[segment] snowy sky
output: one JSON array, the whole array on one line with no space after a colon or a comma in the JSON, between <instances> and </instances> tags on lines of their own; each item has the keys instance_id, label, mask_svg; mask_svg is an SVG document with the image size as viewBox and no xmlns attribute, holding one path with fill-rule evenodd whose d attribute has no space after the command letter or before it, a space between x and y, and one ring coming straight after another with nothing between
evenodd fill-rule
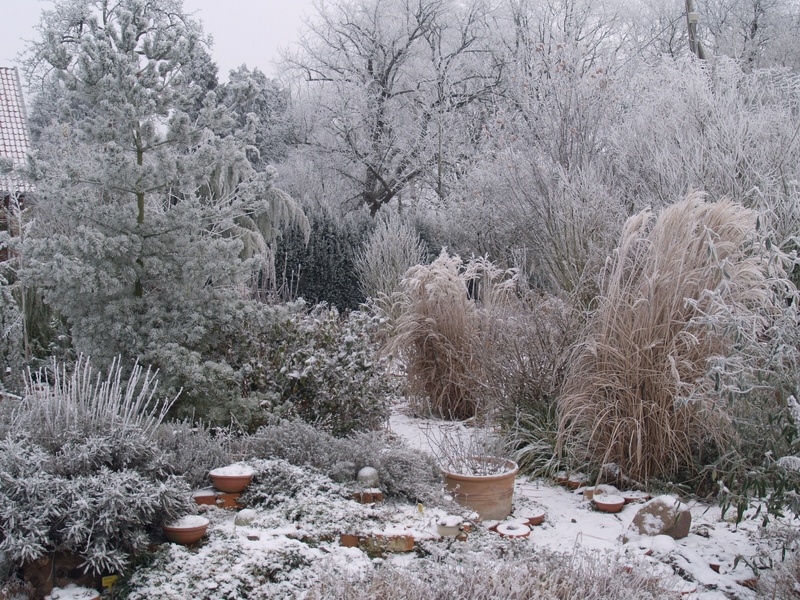
<instances>
[{"instance_id":1,"label":"snowy sky","mask_svg":"<svg viewBox=\"0 0 800 600\"><path fill-rule=\"evenodd\" d=\"M226 80L228 71L244 63L251 68L257 67L269 76L275 75L274 63L279 57L279 49L287 47L296 37L304 15L313 13L312 0L184 0L184 9L202 21L205 32L211 34L214 39L212 54L219 68L220 78ZM0 0L0 66L18 66L16 56L36 34L34 27L38 22L41 10L52 7L52 0Z\"/></svg>"}]
</instances>

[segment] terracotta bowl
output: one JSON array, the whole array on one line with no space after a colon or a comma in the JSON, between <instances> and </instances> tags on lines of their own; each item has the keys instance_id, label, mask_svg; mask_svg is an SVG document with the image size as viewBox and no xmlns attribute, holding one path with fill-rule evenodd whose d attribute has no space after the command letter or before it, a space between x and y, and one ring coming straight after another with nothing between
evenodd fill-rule
<instances>
[{"instance_id":1,"label":"terracotta bowl","mask_svg":"<svg viewBox=\"0 0 800 600\"><path fill-rule=\"evenodd\" d=\"M524 511L518 514L519 517L524 520L524 523L530 527L537 526L543 523L545 518L545 511L540 509L529 509L531 510Z\"/></svg>"},{"instance_id":2,"label":"terracotta bowl","mask_svg":"<svg viewBox=\"0 0 800 600\"><path fill-rule=\"evenodd\" d=\"M252 471L231 467L223 467L210 471L209 476L214 486L220 491L230 493L237 493L242 491L248 486L252 479L253 475Z\"/></svg>"},{"instance_id":3,"label":"terracotta bowl","mask_svg":"<svg viewBox=\"0 0 800 600\"><path fill-rule=\"evenodd\" d=\"M184 545L192 544L200 540L205 534L209 524L209 520L203 517L193 516L189 519L185 518L167 525L163 525L162 528L166 538L171 542Z\"/></svg>"},{"instance_id":4,"label":"terracotta bowl","mask_svg":"<svg viewBox=\"0 0 800 600\"><path fill-rule=\"evenodd\" d=\"M649 493L641 491L625 491L620 494L624 499L626 504L633 502L642 501L647 501L652 497Z\"/></svg>"},{"instance_id":5,"label":"terracotta bowl","mask_svg":"<svg viewBox=\"0 0 800 600\"><path fill-rule=\"evenodd\" d=\"M616 513L621 510L625 503L625 499L621 496L613 494L601 494L593 497L593 502L596 508L601 511L611 513Z\"/></svg>"}]
</instances>

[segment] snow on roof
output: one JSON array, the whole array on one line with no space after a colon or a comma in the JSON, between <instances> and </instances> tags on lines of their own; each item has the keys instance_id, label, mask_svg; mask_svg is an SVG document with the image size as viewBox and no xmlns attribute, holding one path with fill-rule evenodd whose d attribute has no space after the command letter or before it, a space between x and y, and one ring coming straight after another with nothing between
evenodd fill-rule
<instances>
[{"instance_id":1,"label":"snow on roof","mask_svg":"<svg viewBox=\"0 0 800 600\"><path fill-rule=\"evenodd\" d=\"M16 68L6 67L0 67L0 157L10 158L16 166L25 162L26 153L30 145L30 139L27 123L27 119L19 76ZM23 193L31 190L30 184L12 175L0 175L0 193L7 193L11 191Z\"/></svg>"}]
</instances>

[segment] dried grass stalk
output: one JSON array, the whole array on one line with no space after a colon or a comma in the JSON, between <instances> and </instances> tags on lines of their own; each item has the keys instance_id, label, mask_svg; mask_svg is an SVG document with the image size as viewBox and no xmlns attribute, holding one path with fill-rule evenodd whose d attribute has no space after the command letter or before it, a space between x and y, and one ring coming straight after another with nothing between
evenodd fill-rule
<instances>
[{"instance_id":1,"label":"dried grass stalk","mask_svg":"<svg viewBox=\"0 0 800 600\"><path fill-rule=\"evenodd\" d=\"M761 256L748 245L755 230L756 214L731 202L705 203L701 194L690 194L686 199L664 210L656 219L648 210L628 219L595 316L569 370L559 405L559 450L596 465L615 461L629 477L641 480L654 476L667 476L691 464L693 455L706 439L719 442L730 434L729 417L706 374L710 357L726 353L731 341L722 328L709 323L705 298L721 289L736 306L755 311L770 300ZM704 323L692 319L704 314Z\"/></svg>"}]
</instances>

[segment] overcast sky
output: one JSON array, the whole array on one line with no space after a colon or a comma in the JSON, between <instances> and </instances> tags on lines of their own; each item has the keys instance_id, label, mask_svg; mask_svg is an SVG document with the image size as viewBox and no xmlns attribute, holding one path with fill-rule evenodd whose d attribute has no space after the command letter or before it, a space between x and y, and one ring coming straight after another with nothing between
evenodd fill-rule
<instances>
[{"instance_id":1,"label":"overcast sky","mask_svg":"<svg viewBox=\"0 0 800 600\"><path fill-rule=\"evenodd\" d=\"M275 74L274 63L279 57L279 49L286 47L295 40L303 15L312 13L312 0L184 0L184 9L203 22L204 32L212 34L214 40L212 54L219 68L220 78L224 80L230 70L244 63L251 68L257 67L270 77ZM16 56L36 34L34 27L38 22L41 10L52 6L52 0L0 0L0 66L18 66Z\"/></svg>"}]
</instances>

